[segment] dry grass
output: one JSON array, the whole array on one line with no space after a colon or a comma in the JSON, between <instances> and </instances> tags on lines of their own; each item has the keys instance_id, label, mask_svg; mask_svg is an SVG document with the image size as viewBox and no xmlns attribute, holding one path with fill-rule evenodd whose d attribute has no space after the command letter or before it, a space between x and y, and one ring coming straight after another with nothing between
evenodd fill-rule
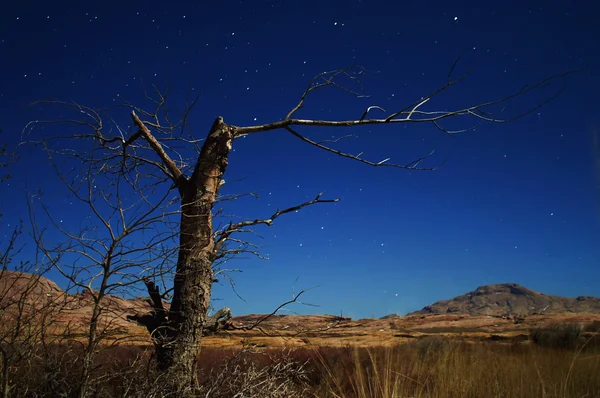
<instances>
[{"instance_id":1,"label":"dry grass","mask_svg":"<svg viewBox=\"0 0 600 398\"><path fill-rule=\"evenodd\" d=\"M600 397L600 355L594 351L554 349L531 345L502 345L498 343L482 343L470 344L438 338L428 338L414 343L387 349L346 350L343 360L339 357L332 361L325 352L319 355L326 377L314 395L321 397L370 398L412 397L563 397Z\"/></svg>"},{"instance_id":2,"label":"dry grass","mask_svg":"<svg viewBox=\"0 0 600 398\"><path fill-rule=\"evenodd\" d=\"M528 343L483 342L475 343L440 337L427 337L414 342L389 348L348 348L317 347L288 350L272 349L256 351L208 348L204 349L198 363L199 380L202 387L197 396L208 397L342 397L346 398L455 397L600 397L600 348L585 336L576 349L550 348ZM161 378L153 370L151 352L138 347L120 346L106 350L98 355L91 390L92 396L113 397L160 397ZM28 368L27 373L16 372L12 373L14 386L11 396L70 396L76 386L81 352L76 344L54 347L45 353L39 352L39 362Z\"/></svg>"}]
</instances>

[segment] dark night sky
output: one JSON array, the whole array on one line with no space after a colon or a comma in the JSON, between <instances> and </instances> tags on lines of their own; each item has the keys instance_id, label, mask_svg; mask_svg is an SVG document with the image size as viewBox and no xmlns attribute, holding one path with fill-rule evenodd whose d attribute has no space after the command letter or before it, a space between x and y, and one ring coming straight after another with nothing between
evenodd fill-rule
<instances>
[{"instance_id":1,"label":"dark night sky","mask_svg":"<svg viewBox=\"0 0 600 398\"><path fill-rule=\"evenodd\" d=\"M294 289L321 285L304 298L319 307L294 306L295 312L341 313L355 317L404 313L491 283L516 282L547 294L600 296L600 114L600 61L598 7L594 2L474 2L311 1L173 2L129 1L63 2L21 1L3 5L0 15L0 139L15 145L27 120L52 116L25 106L35 100L52 97L94 106L111 106L125 98L132 102L141 101L144 84L173 85L174 106L181 105L186 89L202 94L191 120L197 138L203 138L218 114L234 125L253 125L281 119L294 106L311 78L321 71L359 64L371 71L362 79L369 97L358 99L331 89L317 93L298 114L298 118L357 119L368 105L378 105L391 112L443 85L450 65L463 51L470 50L456 72L474 69L471 76L442 97L427 104L423 110L448 109L502 97L526 84L570 69L584 69L569 79L566 91L560 98L527 117L510 124L486 124L469 133L450 137L428 125L365 126L347 132L358 136L340 144L343 149L377 161L389 157L402 164L435 149L429 167L447 158L448 162L436 172L373 168L325 153L303 143L281 130L236 140L226 177L228 192L262 191L260 200L245 200L233 206L237 214L250 218L269 216L275 209L295 205L324 191L326 197L343 199L337 204L315 206L282 218L271 228L260 228L264 253L270 255L271 261L251 259L235 261L245 272L235 276L242 302L227 286L216 286L215 294L237 314L267 312L290 297ZM2 237L26 214L24 188L44 188L46 200L67 218L76 217L41 152L26 148L8 184L1 186ZM300 129L317 140L340 134L340 130ZM531 105L553 91L518 101L510 109Z\"/></svg>"}]
</instances>

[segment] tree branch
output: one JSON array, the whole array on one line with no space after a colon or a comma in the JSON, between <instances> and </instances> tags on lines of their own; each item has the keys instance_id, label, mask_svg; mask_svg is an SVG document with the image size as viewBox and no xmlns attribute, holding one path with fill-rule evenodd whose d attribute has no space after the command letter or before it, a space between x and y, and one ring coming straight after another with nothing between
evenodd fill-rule
<instances>
[{"instance_id":1,"label":"tree branch","mask_svg":"<svg viewBox=\"0 0 600 398\"><path fill-rule=\"evenodd\" d=\"M436 167L422 168L418 167L419 164L433 154L433 150L428 154L412 161L404 165L386 163L391 159L389 157L378 162L373 162L360 158L361 153L357 155L348 154L322 144L321 142L316 142L298 133L289 126L284 128L291 133L291 134L305 142L316 147L335 154L339 156L344 157L364 163L371 166L378 167L384 166L385 167L393 167L414 170L428 170L430 171L435 170L443 165L445 161Z\"/></svg>"},{"instance_id":2,"label":"tree branch","mask_svg":"<svg viewBox=\"0 0 600 398\"><path fill-rule=\"evenodd\" d=\"M281 304L277 307L272 312L261 317L250 326L244 326L240 327L232 326L231 325L230 330L239 330L248 331L257 328L262 332L266 334L264 331L259 328L262 323L276 314L279 310L288 305L297 302L299 297L303 294L312 289L319 286L316 286L308 289L305 289L294 295L292 299Z\"/></svg>"},{"instance_id":3,"label":"tree branch","mask_svg":"<svg viewBox=\"0 0 600 398\"><path fill-rule=\"evenodd\" d=\"M166 312L164 308L161 295L158 288L155 283L148 278L143 278L142 280L146 286L150 299L149 301L153 308L153 311L142 315L137 314L133 315L127 315L127 319L138 323L146 327L151 337L155 338L160 337L155 333L162 333L157 330L166 325Z\"/></svg>"},{"instance_id":4,"label":"tree branch","mask_svg":"<svg viewBox=\"0 0 600 398\"><path fill-rule=\"evenodd\" d=\"M289 118L279 121L256 126L236 127L236 136L282 129L291 126L329 127L353 127L365 125L402 123L432 123L455 116L465 115L474 117L488 122L501 123L511 122L533 112L545 104L556 98L564 89L564 81L560 90L548 99L516 116L511 118L502 119L489 116L482 110L484 108L505 103L516 97L547 86L553 81L560 78L564 78L577 71L570 71L546 78L533 85L523 87L521 90L499 99L452 111L421 111L417 109L430 100L436 95L463 79L451 81L428 96L421 99L405 108L393 113L382 119L355 119L334 121L330 120L304 119L293 119Z\"/></svg>"},{"instance_id":5,"label":"tree branch","mask_svg":"<svg viewBox=\"0 0 600 398\"><path fill-rule=\"evenodd\" d=\"M183 174L181 170L177 167L175 163L164 150L162 146L133 110L131 113L134 123L139 129L139 131L147 141L154 151L161 159L171 174L171 178L177 186L181 189L183 185L187 182L187 178Z\"/></svg>"},{"instance_id":6,"label":"tree branch","mask_svg":"<svg viewBox=\"0 0 600 398\"><path fill-rule=\"evenodd\" d=\"M211 316L208 317L205 323L203 330L203 336L216 333L219 330L230 329L232 326L230 322L229 322L232 317L231 309L224 307Z\"/></svg>"},{"instance_id":7,"label":"tree branch","mask_svg":"<svg viewBox=\"0 0 600 398\"><path fill-rule=\"evenodd\" d=\"M151 303L155 311L159 314L165 314L165 311L160 292L158 286L152 281L148 278L143 278L142 282L143 281L148 291L150 298Z\"/></svg>"},{"instance_id":8,"label":"tree branch","mask_svg":"<svg viewBox=\"0 0 600 398\"><path fill-rule=\"evenodd\" d=\"M363 97L358 93L338 84L335 80L340 75L355 81L361 85L360 80L358 80L357 75L363 73L364 68L359 66L355 67L351 67L344 69L333 70L320 73L313 78L304 92L296 106L287 114L285 120L290 120L293 114L303 107L303 105L309 93L320 88L332 85L342 90L350 93L358 98ZM356 68L360 71L357 73L352 70Z\"/></svg>"},{"instance_id":9,"label":"tree branch","mask_svg":"<svg viewBox=\"0 0 600 398\"><path fill-rule=\"evenodd\" d=\"M303 203L299 205L276 211L272 216L266 219L257 219L248 221L244 221L236 223L230 223L228 227L221 231L217 232L214 253L218 254L226 240L228 240L231 235L236 232L240 232L244 228L250 226L261 224L272 225L275 219L284 214L299 210L305 207L320 203L332 203L339 202L339 199L320 199L323 193L319 193L314 199Z\"/></svg>"},{"instance_id":10,"label":"tree branch","mask_svg":"<svg viewBox=\"0 0 600 398\"><path fill-rule=\"evenodd\" d=\"M455 60L449 71L446 83L430 94L383 118L375 119L366 119L372 108L385 112L384 108L374 105L368 107L359 119L339 120L293 119L292 116L303 107L304 102L309 93L319 88L332 85L359 97L359 94L342 86L335 82L335 77L346 76L361 84L352 68L320 73L313 79L303 94L298 104L289 112L284 120L261 125L244 127L235 127L235 138L250 134L282 129L286 130L297 138L320 149L372 166L382 166L416 170L434 170L442 166L445 161L437 166L423 168L419 167L421 162L431 156L433 152L403 165L386 163L390 158L377 162L361 159L359 155L352 155L323 144L324 141L317 142L296 131L292 126L323 127L353 127L367 125L405 123L430 123L439 130L449 135L457 134L475 129L481 122L505 123L514 121L537 110L560 95L565 88L566 77L577 71L571 71L548 77L532 85L527 85L515 92L502 98L451 111L425 111L420 109L434 97L466 78L470 71L455 80L451 79L454 71L463 54ZM561 77L563 81L562 85L557 92L535 106L513 117L505 118L498 118L485 111L490 107L506 103L515 98L545 87ZM445 128L440 124L442 120L459 116L468 116L478 120L474 125L463 129L451 131Z\"/></svg>"}]
</instances>

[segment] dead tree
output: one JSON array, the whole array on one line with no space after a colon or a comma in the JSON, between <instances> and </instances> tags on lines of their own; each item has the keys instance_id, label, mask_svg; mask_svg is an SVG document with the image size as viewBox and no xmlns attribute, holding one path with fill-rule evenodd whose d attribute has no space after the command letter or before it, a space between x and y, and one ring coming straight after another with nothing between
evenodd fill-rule
<instances>
[{"instance_id":1,"label":"dead tree","mask_svg":"<svg viewBox=\"0 0 600 398\"><path fill-rule=\"evenodd\" d=\"M90 127L92 132L67 135L62 138L94 142L93 152L78 150L75 160L84 163L101 161L95 171L101 175L106 185L119 178L127 179L134 174L154 182L143 185L130 185L131 191L150 198L147 191L169 193L172 189L177 195L178 224L175 232L179 242L172 248L177 254L171 286L161 293L152 279L143 279L153 306L152 313L134 318L146 326L154 342L158 367L165 375L165 387L183 397L196 387L196 363L204 330L207 326L212 286L215 279L215 264L224 258L244 252L259 253L245 240L237 237L257 225L272 225L279 216L316 204L334 202L338 199L322 199L320 194L310 201L275 212L270 217L229 223L224 228L216 228L213 223L220 190L235 140L245 136L277 130L290 134L299 140L316 148L372 167L391 167L410 170L434 170L439 166L423 166L428 154L405 163L393 163L388 159L368 159L359 154L346 153L335 148L336 140L318 140L307 135L309 128L356 128L375 125L430 124L445 134L451 135L470 130L484 122L506 123L520 118L534 111L559 95L569 73L564 73L544 79L501 98L453 110L431 110L427 107L439 95L463 80L467 75L454 79L453 75L458 59L452 66L445 83L439 89L401 108L388 112L378 105L369 106L359 117L342 120L301 119L296 117L310 95L326 87L341 89L352 95L360 96L347 85L359 82L365 70L359 66L320 73L311 81L298 102L281 120L265 124L244 127L228 124L222 116L216 118L204 141L197 139L187 128L188 115L196 101L190 102L177 122L165 111L166 95L156 90L157 99L146 95L155 102L155 109L149 112L126 101L134 127L128 135L111 118L107 119L116 133L106 132L99 112L75 103L55 102L73 108L93 121L61 120L79 127ZM492 113L494 108L503 106L512 100L544 88L557 80L564 81L556 93L511 117L500 118ZM445 121L452 118L472 119L474 123L458 131L452 131L444 127ZM28 124L27 131L45 122L37 121ZM51 153L48 137L40 140ZM375 111L384 116L378 118L370 116ZM169 307L163 301L170 297Z\"/></svg>"}]
</instances>

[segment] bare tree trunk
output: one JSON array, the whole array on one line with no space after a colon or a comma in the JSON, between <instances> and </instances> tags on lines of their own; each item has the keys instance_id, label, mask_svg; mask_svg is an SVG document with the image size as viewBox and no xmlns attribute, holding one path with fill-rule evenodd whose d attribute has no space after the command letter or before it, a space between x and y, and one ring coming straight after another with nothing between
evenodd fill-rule
<instances>
[{"instance_id":1,"label":"bare tree trunk","mask_svg":"<svg viewBox=\"0 0 600 398\"><path fill-rule=\"evenodd\" d=\"M81 398L85 398L88 394L91 374L95 357L98 321L100 316L101 309L100 308L100 298L94 305L92 316L90 320L87 341L83 351L83 358L82 369L79 382L79 389L78 396Z\"/></svg>"},{"instance_id":2,"label":"bare tree trunk","mask_svg":"<svg viewBox=\"0 0 600 398\"><path fill-rule=\"evenodd\" d=\"M203 146L193 173L189 179L179 185L182 202L182 211L180 233L180 246L174 285L173 297L166 324L158 327L159 338L156 351L159 370L168 373L169 388L184 396L196 386L196 361L200 352L200 343L209 308L212 285L214 279L212 266L215 259L215 244L213 235L212 212L227 164L234 132L234 128L225 124L220 116L214 123ZM160 329L167 329L161 333Z\"/></svg>"}]
</instances>

